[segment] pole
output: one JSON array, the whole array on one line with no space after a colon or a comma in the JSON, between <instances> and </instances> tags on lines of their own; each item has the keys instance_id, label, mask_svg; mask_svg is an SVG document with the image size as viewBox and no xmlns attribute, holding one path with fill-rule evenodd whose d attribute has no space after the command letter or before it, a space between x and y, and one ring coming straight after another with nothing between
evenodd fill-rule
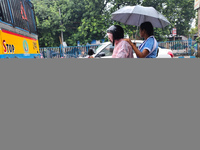
<instances>
[{"instance_id":1,"label":"pole","mask_svg":"<svg viewBox=\"0 0 200 150\"><path fill-rule=\"evenodd\" d=\"M135 35L135 40L137 40L137 35L138 29L139 27L137 25L137 29Z\"/></svg>"},{"instance_id":2,"label":"pole","mask_svg":"<svg viewBox=\"0 0 200 150\"><path fill-rule=\"evenodd\" d=\"M172 30L172 34L174 37L173 38L175 43L175 38L177 34L177 31L175 30L177 30L175 26Z\"/></svg>"},{"instance_id":3,"label":"pole","mask_svg":"<svg viewBox=\"0 0 200 150\"><path fill-rule=\"evenodd\" d=\"M63 54L63 31L61 31L61 50L60 55L64 55ZM59 7L59 14L61 18L61 12ZM61 20L61 24L62 26L62 22ZM63 56L61 56L61 57L62 57Z\"/></svg>"},{"instance_id":4,"label":"pole","mask_svg":"<svg viewBox=\"0 0 200 150\"><path fill-rule=\"evenodd\" d=\"M198 37L200 37L200 8L198 8ZM200 43L198 43L198 47L197 50L198 48L197 53L197 57L200 57Z\"/></svg>"}]
</instances>

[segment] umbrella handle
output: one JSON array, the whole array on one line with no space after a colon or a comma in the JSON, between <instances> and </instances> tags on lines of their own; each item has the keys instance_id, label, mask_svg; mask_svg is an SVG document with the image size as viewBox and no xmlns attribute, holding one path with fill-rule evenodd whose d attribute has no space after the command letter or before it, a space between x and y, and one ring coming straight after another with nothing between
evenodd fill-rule
<instances>
[{"instance_id":1,"label":"umbrella handle","mask_svg":"<svg viewBox=\"0 0 200 150\"><path fill-rule=\"evenodd\" d=\"M137 28L135 35L134 43L136 43L135 40L136 42L136 37L138 30L138 25Z\"/></svg>"}]
</instances>

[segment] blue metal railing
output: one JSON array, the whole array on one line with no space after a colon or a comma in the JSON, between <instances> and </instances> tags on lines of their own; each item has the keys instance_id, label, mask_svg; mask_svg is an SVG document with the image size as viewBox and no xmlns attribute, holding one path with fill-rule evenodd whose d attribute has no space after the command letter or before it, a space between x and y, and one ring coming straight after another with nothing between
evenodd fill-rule
<instances>
[{"instance_id":1,"label":"blue metal railing","mask_svg":"<svg viewBox=\"0 0 200 150\"><path fill-rule=\"evenodd\" d=\"M60 47L62 46L58 47L42 47L40 48L40 52L43 56L45 58L62 58L60 57L67 58L77 58L81 56L82 57L86 56L88 52L88 51L90 48L95 49L100 45L87 45L85 46L74 46Z\"/></svg>"},{"instance_id":2,"label":"blue metal railing","mask_svg":"<svg viewBox=\"0 0 200 150\"><path fill-rule=\"evenodd\" d=\"M197 50L197 46L196 41L190 40L181 40L177 41L173 41L159 42L159 46L162 48L171 49L174 55L190 55L190 56L194 54Z\"/></svg>"},{"instance_id":3,"label":"blue metal railing","mask_svg":"<svg viewBox=\"0 0 200 150\"><path fill-rule=\"evenodd\" d=\"M100 45L87 45L85 46L79 46L57 47L41 47L40 50L41 54L45 57L43 58L62 58L60 57L67 58L74 58L83 57L87 55L88 51L90 48L95 49ZM197 46L196 41L188 40L181 40L179 41L172 41L158 42L159 46L159 47L169 49L171 49L174 55L187 55L191 56L195 54L197 51Z\"/></svg>"}]
</instances>

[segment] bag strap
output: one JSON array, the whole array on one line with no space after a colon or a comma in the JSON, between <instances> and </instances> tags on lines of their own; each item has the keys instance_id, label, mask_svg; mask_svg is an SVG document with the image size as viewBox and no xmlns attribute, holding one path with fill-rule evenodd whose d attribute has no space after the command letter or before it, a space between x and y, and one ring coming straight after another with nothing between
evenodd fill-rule
<instances>
[{"instance_id":1,"label":"bag strap","mask_svg":"<svg viewBox=\"0 0 200 150\"><path fill-rule=\"evenodd\" d=\"M152 36L148 38L150 38L152 37L154 40L154 44L153 49L146 57L146 58L154 52L156 48L157 44L156 40L155 40L154 36Z\"/></svg>"}]
</instances>

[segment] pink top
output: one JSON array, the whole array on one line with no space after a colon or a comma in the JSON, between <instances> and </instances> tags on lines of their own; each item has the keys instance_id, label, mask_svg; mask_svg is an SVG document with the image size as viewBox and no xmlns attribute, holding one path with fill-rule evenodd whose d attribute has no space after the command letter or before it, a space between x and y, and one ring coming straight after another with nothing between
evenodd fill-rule
<instances>
[{"instance_id":1,"label":"pink top","mask_svg":"<svg viewBox=\"0 0 200 150\"><path fill-rule=\"evenodd\" d=\"M133 51L132 47L128 42L123 39L119 39L121 40L116 40L115 43L115 49L114 47L112 58L133 58Z\"/></svg>"}]
</instances>

